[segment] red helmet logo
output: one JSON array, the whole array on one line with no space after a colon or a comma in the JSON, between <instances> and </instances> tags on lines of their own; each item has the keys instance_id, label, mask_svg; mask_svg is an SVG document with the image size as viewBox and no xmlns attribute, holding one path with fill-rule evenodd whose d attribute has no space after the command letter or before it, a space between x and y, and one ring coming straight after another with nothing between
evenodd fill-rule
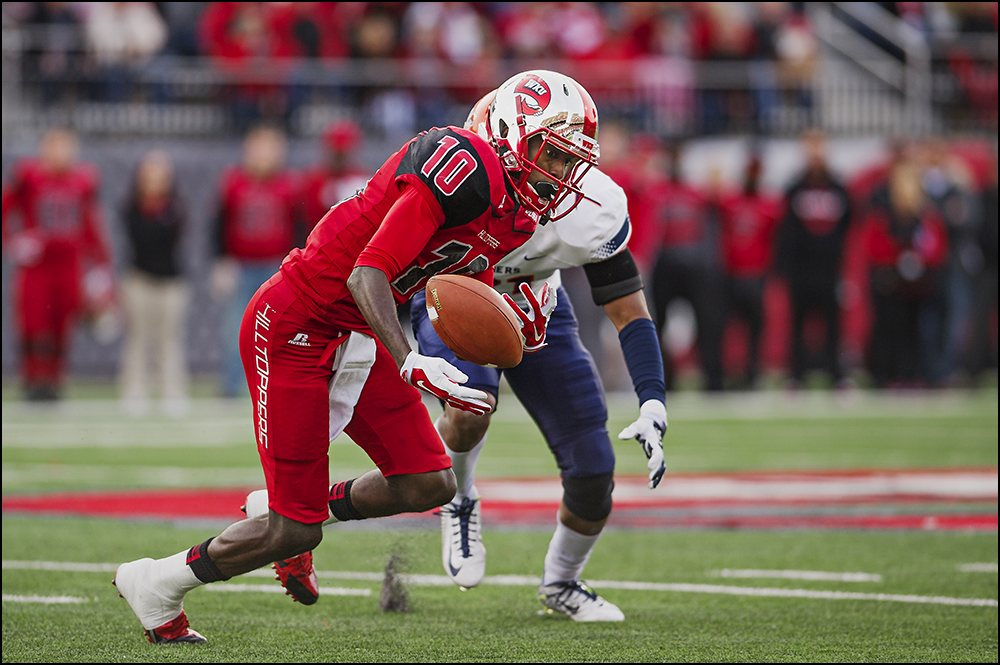
<instances>
[{"instance_id":1,"label":"red helmet logo","mask_svg":"<svg viewBox=\"0 0 1000 665\"><path fill-rule=\"evenodd\" d=\"M518 83L514 90L516 100L517 112L521 114L531 116L540 114L549 104L551 97L550 91L544 81L536 75L532 74L527 76Z\"/></svg>"}]
</instances>

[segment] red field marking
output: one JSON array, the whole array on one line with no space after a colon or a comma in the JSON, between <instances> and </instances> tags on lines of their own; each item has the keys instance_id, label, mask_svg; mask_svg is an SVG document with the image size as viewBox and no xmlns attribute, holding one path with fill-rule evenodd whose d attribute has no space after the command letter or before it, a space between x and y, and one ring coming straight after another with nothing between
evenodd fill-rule
<instances>
[{"instance_id":1,"label":"red field marking","mask_svg":"<svg viewBox=\"0 0 1000 665\"><path fill-rule=\"evenodd\" d=\"M17 495L4 497L2 501L3 514L18 513L51 514L108 517L176 519L180 518L229 519L237 520L243 517L240 507L250 489L243 488L209 489L192 489L164 490L137 490Z\"/></svg>"},{"instance_id":2,"label":"red field marking","mask_svg":"<svg viewBox=\"0 0 1000 665\"><path fill-rule=\"evenodd\" d=\"M639 528L751 528L760 529L805 528L997 530L997 469L959 469L937 470L913 469L909 470L877 470L762 472L726 474L677 474L655 491L647 490L645 476L621 476L616 479L615 508L610 525ZM3 497L4 514L68 515L118 518L239 520L244 515L238 510L250 488L141 490L18 495ZM482 480L477 483L482 492L484 522L502 525L546 525L552 523L562 492L558 477L512 480ZM399 519L434 519L430 513L403 516ZM927 492L914 493L912 489L927 486Z\"/></svg>"}]
</instances>

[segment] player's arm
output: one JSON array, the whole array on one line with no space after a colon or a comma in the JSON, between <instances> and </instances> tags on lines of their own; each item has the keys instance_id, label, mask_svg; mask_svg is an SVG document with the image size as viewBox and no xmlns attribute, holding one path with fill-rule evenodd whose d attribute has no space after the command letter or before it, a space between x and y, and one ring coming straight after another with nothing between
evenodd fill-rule
<instances>
[{"instance_id":1,"label":"player's arm","mask_svg":"<svg viewBox=\"0 0 1000 665\"><path fill-rule=\"evenodd\" d=\"M230 249L227 245L227 224L231 221L233 188L234 176L232 171L228 171L221 177L219 201L216 209L216 213L212 221L212 252L214 260L210 276L209 284L212 295L217 301L227 301L236 291L239 280L239 265L229 254Z\"/></svg>"},{"instance_id":2,"label":"player's arm","mask_svg":"<svg viewBox=\"0 0 1000 665\"><path fill-rule=\"evenodd\" d=\"M2 196L0 206L2 210L2 214L0 214L0 221L2 221L2 244L6 248L13 234L12 225L12 217L21 209L19 191L15 184L9 186L5 185L2 190Z\"/></svg>"},{"instance_id":3,"label":"player's arm","mask_svg":"<svg viewBox=\"0 0 1000 665\"><path fill-rule=\"evenodd\" d=\"M590 284L595 303L602 306L617 330L624 357L640 406L640 417L618 435L623 439L637 439L648 459L650 489L657 487L665 472L662 439L667 427L667 414L665 404L665 384L662 357L656 328L649 314L642 289L643 283L628 247L604 260L585 265L584 270Z\"/></svg>"},{"instance_id":4,"label":"player's arm","mask_svg":"<svg viewBox=\"0 0 1000 665\"><path fill-rule=\"evenodd\" d=\"M26 227L25 208L25 182L24 173L20 166L15 166L10 184L4 187L2 191L2 236L3 250L19 265L30 265L40 258L43 250L43 243L38 236ZM14 222L16 216L20 221L20 229L16 228Z\"/></svg>"},{"instance_id":5,"label":"player's arm","mask_svg":"<svg viewBox=\"0 0 1000 665\"><path fill-rule=\"evenodd\" d=\"M488 413L491 409L486 402L486 393L461 386L469 377L442 359L423 356L413 351L400 326L396 311L396 304L389 282L414 260L443 222L443 215L416 186L407 186L388 212L379 229L359 257L347 282L347 286L360 311L374 333L394 358L404 380L457 408L480 414Z\"/></svg>"}]
</instances>

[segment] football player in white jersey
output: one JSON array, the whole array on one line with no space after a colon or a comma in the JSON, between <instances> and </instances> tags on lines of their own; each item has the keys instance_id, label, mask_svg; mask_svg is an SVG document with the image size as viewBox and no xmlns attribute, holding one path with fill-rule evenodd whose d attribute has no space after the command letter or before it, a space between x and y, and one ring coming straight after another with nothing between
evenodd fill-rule
<instances>
[{"instance_id":1,"label":"football player in white jersey","mask_svg":"<svg viewBox=\"0 0 1000 665\"><path fill-rule=\"evenodd\" d=\"M643 282L627 246L631 230L624 191L602 172L593 167L582 177L580 191L564 200L547 221L543 219L529 241L495 266L494 287L509 298L524 320L547 321L536 338L526 337L524 357L518 367L502 370L514 392L540 428L560 468L564 490L555 531L546 556L538 599L547 607L581 621L619 621L625 618L619 608L595 594L579 578L610 514L615 454L606 428L607 412L603 387L592 358L581 343L571 303L561 287L560 269L583 266L596 304L601 305L618 331L625 360L639 401L639 417L618 436L639 441L648 459L650 490L657 486L665 471L661 439L667 426L663 369L658 338L643 295ZM451 457L459 488L453 501L441 508L444 570L457 585L467 588L477 585L485 573L486 552L481 539L480 496L474 484L475 464L485 443L491 416L478 416L446 406L436 423ZM411 317L421 353L443 357L470 376L466 386L485 391L495 408L501 371L458 360L434 333L421 292L411 303ZM495 91L477 102L465 126L487 137Z\"/></svg>"}]
</instances>

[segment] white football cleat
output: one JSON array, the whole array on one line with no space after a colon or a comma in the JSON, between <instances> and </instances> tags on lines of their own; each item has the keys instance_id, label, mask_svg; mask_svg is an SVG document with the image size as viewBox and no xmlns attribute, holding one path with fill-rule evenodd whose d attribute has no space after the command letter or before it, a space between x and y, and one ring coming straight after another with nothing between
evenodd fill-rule
<instances>
[{"instance_id":1,"label":"white football cleat","mask_svg":"<svg viewBox=\"0 0 1000 665\"><path fill-rule=\"evenodd\" d=\"M442 534L442 560L445 571L453 582L463 588L472 588L479 584L485 573L486 551L481 539L480 500L466 497L459 503L452 502L440 508ZM472 494L479 495L474 487Z\"/></svg>"},{"instance_id":2,"label":"white football cleat","mask_svg":"<svg viewBox=\"0 0 1000 665\"><path fill-rule=\"evenodd\" d=\"M616 606L600 597L582 582L578 580L567 582L556 582L552 584L540 586L538 590L538 599L548 608L549 612L556 611L567 615L575 621L588 622L606 621L611 622L623 621L625 617L621 610Z\"/></svg>"},{"instance_id":3,"label":"white football cleat","mask_svg":"<svg viewBox=\"0 0 1000 665\"><path fill-rule=\"evenodd\" d=\"M150 642L157 643L173 643L178 642L197 643L206 642L205 638L189 627L183 608L184 592L164 582L159 574L159 562L148 557L118 566L113 582L120 596L124 598L140 621Z\"/></svg>"}]
</instances>

